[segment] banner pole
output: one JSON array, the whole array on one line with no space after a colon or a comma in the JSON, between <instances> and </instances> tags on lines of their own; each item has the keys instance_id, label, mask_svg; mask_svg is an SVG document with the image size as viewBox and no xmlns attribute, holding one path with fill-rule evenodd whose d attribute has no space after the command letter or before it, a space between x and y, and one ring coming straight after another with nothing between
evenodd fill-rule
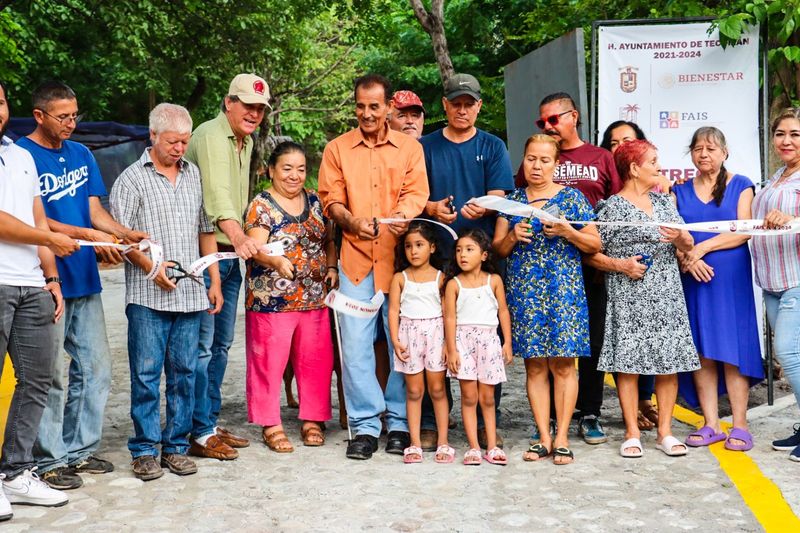
<instances>
[{"instance_id":1,"label":"banner pole","mask_svg":"<svg viewBox=\"0 0 800 533\"><path fill-rule=\"evenodd\" d=\"M338 317L338 313L335 309L331 309L334 317L334 327L336 335L341 372L342 386L342 395L346 400L344 382L343 380L345 372L343 358L343 352L339 322ZM351 425L348 420L347 431L348 429L348 441L352 441ZM342 407L340 404L339 408L341 411Z\"/></svg>"}]
</instances>

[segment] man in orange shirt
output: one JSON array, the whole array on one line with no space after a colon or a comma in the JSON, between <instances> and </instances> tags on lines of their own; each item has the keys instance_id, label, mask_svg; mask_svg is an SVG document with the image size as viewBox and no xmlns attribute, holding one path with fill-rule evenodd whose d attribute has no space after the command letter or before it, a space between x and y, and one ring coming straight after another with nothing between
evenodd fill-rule
<instances>
[{"instance_id":1,"label":"man in orange shirt","mask_svg":"<svg viewBox=\"0 0 800 533\"><path fill-rule=\"evenodd\" d=\"M387 293L393 273L394 251L398 236L406 230L407 223L380 225L377 220L383 218L414 218L423 212L429 193L422 146L410 136L390 129L386 118L390 108L389 101L392 92L388 80L378 75L367 75L355 80L354 89L358 127L334 139L325 147L319 173L319 191L324 204L324 213L343 229L340 265L340 293L366 303L379 291ZM380 415L385 412L388 430L387 453L402 454L409 441L405 402L405 387L403 377L392 369L384 393L375 375L375 358L373 344L376 334L377 316L368 319L341 315L340 320L343 357L344 385L349 425L356 435L347 448L346 456L355 459L369 459L377 449L381 426ZM385 332L388 339L388 297L381 310ZM395 356L390 346L389 361Z\"/></svg>"}]
</instances>

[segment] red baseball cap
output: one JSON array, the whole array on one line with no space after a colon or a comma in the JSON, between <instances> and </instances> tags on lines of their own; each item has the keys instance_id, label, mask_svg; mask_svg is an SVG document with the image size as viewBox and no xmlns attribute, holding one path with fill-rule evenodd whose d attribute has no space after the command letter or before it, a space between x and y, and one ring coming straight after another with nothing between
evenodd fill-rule
<instances>
[{"instance_id":1,"label":"red baseball cap","mask_svg":"<svg viewBox=\"0 0 800 533\"><path fill-rule=\"evenodd\" d=\"M407 90L402 90L394 93L391 102L396 109L405 109L411 107L417 107L421 108L424 114L425 110L422 101L414 92Z\"/></svg>"}]
</instances>

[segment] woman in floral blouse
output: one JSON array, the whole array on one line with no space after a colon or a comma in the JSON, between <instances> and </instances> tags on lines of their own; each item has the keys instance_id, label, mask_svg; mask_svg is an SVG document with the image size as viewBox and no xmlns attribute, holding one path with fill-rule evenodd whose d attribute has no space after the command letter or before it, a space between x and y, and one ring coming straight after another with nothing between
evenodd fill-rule
<instances>
[{"instance_id":1,"label":"woman in floral blouse","mask_svg":"<svg viewBox=\"0 0 800 533\"><path fill-rule=\"evenodd\" d=\"M306 161L303 147L290 141L278 144L267 163L273 185L253 198L245 215L245 232L262 243L282 242L284 256L268 256L263 252L247 262L246 281L246 353L247 365L246 392L249 422L263 425L262 435L267 447L278 453L292 452L294 448L283 430L280 414L280 400L283 373L290 359L296 376L300 405L299 418L303 420L301 436L305 446L319 446L325 443L321 423L331 418L330 393L333 353L328 311L324 304L326 286L334 286L338 281L337 261L331 226L323 216L321 203L316 191L305 189Z\"/></svg>"}]
</instances>

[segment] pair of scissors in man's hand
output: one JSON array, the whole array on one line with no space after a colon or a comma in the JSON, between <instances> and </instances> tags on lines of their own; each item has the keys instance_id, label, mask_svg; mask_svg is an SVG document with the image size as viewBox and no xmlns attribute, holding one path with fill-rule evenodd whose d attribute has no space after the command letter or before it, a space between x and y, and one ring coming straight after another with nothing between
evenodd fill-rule
<instances>
[{"instance_id":1,"label":"pair of scissors in man's hand","mask_svg":"<svg viewBox=\"0 0 800 533\"><path fill-rule=\"evenodd\" d=\"M166 261L171 264L165 268L170 269L174 272L168 276L169 280L176 284L183 279L190 279L204 286L204 282L200 278L200 277L185 270L182 266L178 261Z\"/></svg>"}]
</instances>

